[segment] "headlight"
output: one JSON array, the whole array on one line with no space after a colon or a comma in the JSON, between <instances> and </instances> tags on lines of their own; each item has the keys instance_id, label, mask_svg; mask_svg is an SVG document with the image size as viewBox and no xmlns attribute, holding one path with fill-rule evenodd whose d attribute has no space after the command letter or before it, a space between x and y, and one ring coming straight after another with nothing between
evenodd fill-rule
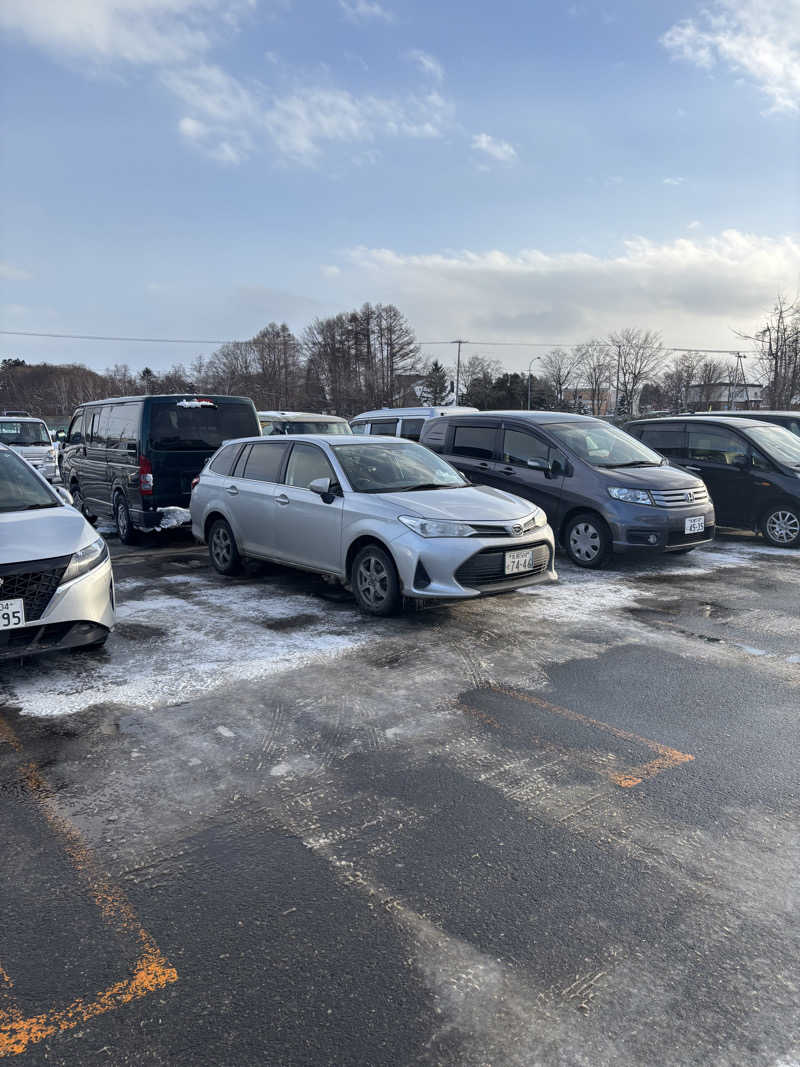
<instances>
[{"instance_id":1,"label":"headlight","mask_svg":"<svg viewBox=\"0 0 800 1067\"><path fill-rule=\"evenodd\" d=\"M547 524L547 516L544 510L537 508L532 517L533 517L534 527L541 528Z\"/></svg>"},{"instance_id":2,"label":"headlight","mask_svg":"<svg viewBox=\"0 0 800 1067\"><path fill-rule=\"evenodd\" d=\"M72 555L70 562L59 584L64 584L88 572L101 564L109 558L108 546L102 537L98 537L94 542Z\"/></svg>"},{"instance_id":3,"label":"headlight","mask_svg":"<svg viewBox=\"0 0 800 1067\"><path fill-rule=\"evenodd\" d=\"M608 492L611 497L618 500L634 503L652 505L653 501L649 492L645 490L635 489L624 487L608 487Z\"/></svg>"},{"instance_id":4,"label":"headlight","mask_svg":"<svg viewBox=\"0 0 800 1067\"><path fill-rule=\"evenodd\" d=\"M51 461L55 461L56 457L56 452L54 448L50 448L48 451L48 457Z\"/></svg>"},{"instance_id":5,"label":"headlight","mask_svg":"<svg viewBox=\"0 0 800 1067\"><path fill-rule=\"evenodd\" d=\"M469 537L475 535L475 530L469 524L457 521L437 520L430 520L412 516L400 516L399 521L422 537Z\"/></svg>"}]
</instances>

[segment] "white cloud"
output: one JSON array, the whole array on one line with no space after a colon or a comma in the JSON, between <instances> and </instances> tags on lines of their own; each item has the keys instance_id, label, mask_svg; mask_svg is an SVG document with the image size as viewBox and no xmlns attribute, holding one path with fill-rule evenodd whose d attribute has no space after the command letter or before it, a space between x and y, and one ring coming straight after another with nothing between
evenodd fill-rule
<instances>
[{"instance_id":1,"label":"white cloud","mask_svg":"<svg viewBox=\"0 0 800 1067\"><path fill-rule=\"evenodd\" d=\"M692 230L696 230L702 228L702 222L699 220L692 220L687 224L687 229Z\"/></svg>"},{"instance_id":2,"label":"white cloud","mask_svg":"<svg viewBox=\"0 0 800 1067\"><path fill-rule=\"evenodd\" d=\"M393 13L374 0L339 0L339 6L350 21L360 23L375 19L389 22L393 21Z\"/></svg>"},{"instance_id":3,"label":"white cloud","mask_svg":"<svg viewBox=\"0 0 800 1067\"><path fill-rule=\"evenodd\" d=\"M674 59L682 59L705 69L711 69L719 62L737 73L747 75L772 101L772 111L797 111L800 107L800 0L714 0L710 8L702 10L698 17L685 20L673 25L660 40Z\"/></svg>"},{"instance_id":4,"label":"white cloud","mask_svg":"<svg viewBox=\"0 0 800 1067\"><path fill-rule=\"evenodd\" d=\"M407 57L418 66L422 73L430 77L437 82L442 82L444 78L444 70L442 65L438 59L429 53L418 49L414 49L407 52Z\"/></svg>"},{"instance_id":5,"label":"white cloud","mask_svg":"<svg viewBox=\"0 0 800 1067\"><path fill-rule=\"evenodd\" d=\"M673 186L677 186L682 184L685 182L685 178L681 177L668 177L663 179L663 184Z\"/></svg>"},{"instance_id":6,"label":"white cloud","mask_svg":"<svg viewBox=\"0 0 800 1067\"><path fill-rule=\"evenodd\" d=\"M341 273L341 269L335 265L323 265L320 270L325 277L333 278L339 276Z\"/></svg>"},{"instance_id":7,"label":"white cloud","mask_svg":"<svg viewBox=\"0 0 800 1067\"><path fill-rule=\"evenodd\" d=\"M503 162L511 162L517 158L517 154L515 149L509 142L497 139L485 133L481 133L473 136L472 141L472 149L485 153L494 159Z\"/></svg>"},{"instance_id":8,"label":"white cloud","mask_svg":"<svg viewBox=\"0 0 800 1067\"><path fill-rule=\"evenodd\" d=\"M0 280L9 281L23 281L28 280L32 277L30 273L7 262L0 262Z\"/></svg>"},{"instance_id":9,"label":"white cloud","mask_svg":"<svg viewBox=\"0 0 800 1067\"><path fill-rule=\"evenodd\" d=\"M179 123L179 130L182 136L189 141L195 142L202 141L209 135L209 129L205 124L191 117L183 117Z\"/></svg>"},{"instance_id":10,"label":"white cloud","mask_svg":"<svg viewBox=\"0 0 800 1067\"><path fill-rule=\"evenodd\" d=\"M545 253L534 249L512 254L500 251L405 255L389 249L357 248L350 253L351 284L359 284L377 300L392 300L400 305L416 325L419 336L466 336L476 340L576 341L632 324L658 329L675 345L733 347L732 329L752 327L781 291L794 291L800 271L800 240L791 237L773 238L729 230L708 239L682 238L662 244L639 237L627 241L620 255L598 256L580 252Z\"/></svg>"}]
</instances>

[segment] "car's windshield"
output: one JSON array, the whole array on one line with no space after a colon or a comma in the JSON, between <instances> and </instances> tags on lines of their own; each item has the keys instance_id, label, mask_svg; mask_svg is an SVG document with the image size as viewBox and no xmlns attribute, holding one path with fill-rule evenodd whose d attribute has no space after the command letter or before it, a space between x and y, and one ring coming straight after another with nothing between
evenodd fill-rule
<instances>
[{"instance_id":1,"label":"car's windshield","mask_svg":"<svg viewBox=\"0 0 800 1067\"><path fill-rule=\"evenodd\" d=\"M595 466L606 468L652 466L660 466L664 461L661 456L625 432L613 426L598 421L589 423L561 423L547 426L548 432L580 459Z\"/></svg>"},{"instance_id":2,"label":"car's windshield","mask_svg":"<svg viewBox=\"0 0 800 1067\"><path fill-rule=\"evenodd\" d=\"M59 506L59 501L48 487L33 471L26 461L12 451L0 449L0 512L11 512L55 507Z\"/></svg>"},{"instance_id":3,"label":"car's windshield","mask_svg":"<svg viewBox=\"0 0 800 1067\"><path fill-rule=\"evenodd\" d=\"M800 438L782 426L775 425L767 427L756 426L749 429L748 433L751 439L771 457L789 466L800 467Z\"/></svg>"},{"instance_id":4,"label":"car's windshield","mask_svg":"<svg viewBox=\"0 0 800 1067\"><path fill-rule=\"evenodd\" d=\"M151 412L150 440L154 449L174 451L216 450L224 440L253 436L259 433L258 423L252 408L246 403L215 403L203 400L154 401Z\"/></svg>"},{"instance_id":5,"label":"car's windshield","mask_svg":"<svg viewBox=\"0 0 800 1067\"><path fill-rule=\"evenodd\" d=\"M469 484L463 476L439 456L418 444L404 441L390 442L365 441L346 445L334 445L333 450L353 489L358 492L370 493L410 491L416 489L447 489L463 487Z\"/></svg>"},{"instance_id":6,"label":"car's windshield","mask_svg":"<svg viewBox=\"0 0 800 1067\"><path fill-rule=\"evenodd\" d=\"M280 434L310 434L351 435L352 432L348 423L336 421L310 420L288 420L264 425L264 432L265 436Z\"/></svg>"},{"instance_id":7,"label":"car's windshield","mask_svg":"<svg viewBox=\"0 0 800 1067\"><path fill-rule=\"evenodd\" d=\"M51 441L45 423L36 421L31 422L4 419L0 421L0 442L12 446L50 445Z\"/></svg>"}]
</instances>

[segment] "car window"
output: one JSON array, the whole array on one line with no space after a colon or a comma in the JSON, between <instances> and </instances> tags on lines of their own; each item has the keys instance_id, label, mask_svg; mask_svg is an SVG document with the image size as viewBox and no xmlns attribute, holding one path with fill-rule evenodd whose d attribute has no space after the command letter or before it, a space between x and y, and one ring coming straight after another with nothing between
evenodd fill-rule
<instances>
[{"instance_id":1,"label":"car window","mask_svg":"<svg viewBox=\"0 0 800 1067\"><path fill-rule=\"evenodd\" d=\"M368 422L355 422L351 424L352 433L357 434L365 434L369 433L369 429L370 425Z\"/></svg>"},{"instance_id":2,"label":"car window","mask_svg":"<svg viewBox=\"0 0 800 1067\"><path fill-rule=\"evenodd\" d=\"M406 439L418 442L425 419L419 418L417 419L403 419L401 423L401 436Z\"/></svg>"},{"instance_id":3,"label":"car window","mask_svg":"<svg viewBox=\"0 0 800 1067\"><path fill-rule=\"evenodd\" d=\"M243 477L243 472L248 458L253 446L250 444L246 444L242 449L237 459L234 467L231 473L231 477L239 478Z\"/></svg>"},{"instance_id":4,"label":"car window","mask_svg":"<svg viewBox=\"0 0 800 1067\"><path fill-rule=\"evenodd\" d=\"M323 451L314 445L299 443L294 445L287 466L285 478L285 483L290 486L308 488L310 482L320 478L329 478L332 484L337 481L336 476L330 463Z\"/></svg>"},{"instance_id":5,"label":"car window","mask_svg":"<svg viewBox=\"0 0 800 1067\"><path fill-rule=\"evenodd\" d=\"M106 441L110 410L108 406L98 407L91 410L87 440L89 444L95 447L100 447L104 445Z\"/></svg>"},{"instance_id":6,"label":"car window","mask_svg":"<svg viewBox=\"0 0 800 1067\"><path fill-rule=\"evenodd\" d=\"M528 460L548 460L549 447L547 443L535 435L524 431L514 430L505 430L503 434L503 462L507 464L524 466Z\"/></svg>"},{"instance_id":7,"label":"car window","mask_svg":"<svg viewBox=\"0 0 800 1067\"><path fill-rule=\"evenodd\" d=\"M228 476L231 474L240 450L242 446L238 444L233 444L221 449L211 461L209 468L213 473L223 476Z\"/></svg>"},{"instance_id":8,"label":"car window","mask_svg":"<svg viewBox=\"0 0 800 1067\"><path fill-rule=\"evenodd\" d=\"M548 432L583 461L598 467L609 468L645 466L660 466L663 462L662 457L630 434L611 425L588 419L582 422L549 424Z\"/></svg>"},{"instance_id":9,"label":"car window","mask_svg":"<svg viewBox=\"0 0 800 1067\"><path fill-rule=\"evenodd\" d=\"M356 444L332 446L352 488L359 493L403 492L418 489L440 489L461 488L469 485L462 475L443 459L419 444L399 439L395 442L360 442Z\"/></svg>"},{"instance_id":10,"label":"car window","mask_svg":"<svg viewBox=\"0 0 800 1067\"><path fill-rule=\"evenodd\" d=\"M24 422L5 418L0 421L0 442L12 446L51 445L51 440L46 425L42 422Z\"/></svg>"},{"instance_id":11,"label":"car window","mask_svg":"<svg viewBox=\"0 0 800 1067\"><path fill-rule=\"evenodd\" d=\"M452 453L456 455L489 460L493 458L496 432L496 426L473 426L457 425L455 429Z\"/></svg>"},{"instance_id":12,"label":"car window","mask_svg":"<svg viewBox=\"0 0 800 1067\"><path fill-rule=\"evenodd\" d=\"M126 403L112 406L109 410L106 437L106 443L108 447L126 450L129 445L137 445L139 436L139 426L142 409L142 403Z\"/></svg>"},{"instance_id":13,"label":"car window","mask_svg":"<svg viewBox=\"0 0 800 1067\"><path fill-rule=\"evenodd\" d=\"M84 412L82 408L74 415L68 431L67 444L83 444L83 438Z\"/></svg>"},{"instance_id":14,"label":"car window","mask_svg":"<svg viewBox=\"0 0 800 1067\"><path fill-rule=\"evenodd\" d=\"M254 444L244 467L243 478L273 483L278 481L281 468L288 444L281 442Z\"/></svg>"},{"instance_id":15,"label":"car window","mask_svg":"<svg viewBox=\"0 0 800 1067\"><path fill-rule=\"evenodd\" d=\"M768 455L789 466L800 468L800 438L784 427L772 425L770 426L756 426L749 430L749 435Z\"/></svg>"},{"instance_id":16,"label":"car window","mask_svg":"<svg viewBox=\"0 0 800 1067\"><path fill-rule=\"evenodd\" d=\"M60 506L60 502L49 488L34 472L30 466L13 451L0 448L0 512L9 512L21 510L33 510Z\"/></svg>"},{"instance_id":17,"label":"car window","mask_svg":"<svg viewBox=\"0 0 800 1067\"><path fill-rule=\"evenodd\" d=\"M729 466L734 465L737 456L747 455L749 451L746 442L733 433L721 428L694 428L690 427L688 433L687 453L689 458L700 461Z\"/></svg>"},{"instance_id":18,"label":"car window","mask_svg":"<svg viewBox=\"0 0 800 1067\"><path fill-rule=\"evenodd\" d=\"M398 419L391 420L379 420L371 422L371 429L370 433L373 435L396 435L397 431Z\"/></svg>"},{"instance_id":19,"label":"car window","mask_svg":"<svg viewBox=\"0 0 800 1067\"><path fill-rule=\"evenodd\" d=\"M668 457L679 457L685 455L684 432L681 427L644 427L640 432L640 440L649 447Z\"/></svg>"},{"instance_id":20,"label":"car window","mask_svg":"<svg viewBox=\"0 0 800 1067\"><path fill-rule=\"evenodd\" d=\"M262 431L251 406L243 402L217 403L210 399L196 398L187 400L159 399L152 403L150 418L150 437L153 449L174 451L215 450L227 439L255 436Z\"/></svg>"}]
</instances>

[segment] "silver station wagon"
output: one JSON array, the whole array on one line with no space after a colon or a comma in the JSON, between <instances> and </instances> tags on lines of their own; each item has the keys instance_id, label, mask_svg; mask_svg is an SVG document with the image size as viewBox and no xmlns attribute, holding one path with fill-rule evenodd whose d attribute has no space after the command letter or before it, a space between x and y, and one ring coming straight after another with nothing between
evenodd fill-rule
<instances>
[{"instance_id":1,"label":"silver station wagon","mask_svg":"<svg viewBox=\"0 0 800 1067\"><path fill-rule=\"evenodd\" d=\"M194 536L208 543L211 564L220 574L234 574L245 557L274 561L331 576L351 588L359 607L366 613L386 616L399 607L402 597L418 599L464 599L555 580L553 535L544 511L529 502L493 487L474 486L447 462L419 444L392 437L297 436L275 438L249 438L226 443L208 463L194 485L190 504Z\"/></svg>"}]
</instances>

